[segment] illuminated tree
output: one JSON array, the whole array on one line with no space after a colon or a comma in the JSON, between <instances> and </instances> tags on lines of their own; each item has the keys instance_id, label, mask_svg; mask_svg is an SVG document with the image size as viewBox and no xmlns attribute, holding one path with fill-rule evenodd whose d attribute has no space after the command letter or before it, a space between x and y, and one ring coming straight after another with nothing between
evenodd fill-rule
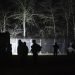
<instances>
[{"instance_id":1,"label":"illuminated tree","mask_svg":"<svg viewBox=\"0 0 75 75\"><path fill-rule=\"evenodd\" d=\"M16 0L13 2L17 4L14 5L18 6L17 11L14 12L16 12L16 13L15 13L14 13L16 16L15 15L15 19L19 19L22 20L23 24L23 35L25 38L26 34L26 22L31 21L29 20L33 20L32 19L33 10L31 6L32 2L31 0ZM20 15L17 15L16 14L17 13L18 14Z\"/></svg>"}]
</instances>

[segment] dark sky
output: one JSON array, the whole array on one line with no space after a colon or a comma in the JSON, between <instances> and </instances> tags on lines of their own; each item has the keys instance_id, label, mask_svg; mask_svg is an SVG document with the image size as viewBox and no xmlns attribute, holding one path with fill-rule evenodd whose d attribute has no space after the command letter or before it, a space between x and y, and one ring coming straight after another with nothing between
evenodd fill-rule
<instances>
[{"instance_id":1,"label":"dark sky","mask_svg":"<svg viewBox=\"0 0 75 75\"><path fill-rule=\"evenodd\" d=\"M11 5L14 5L14 1L16 1L16 0L0 0L0 8L7 8L7 7L10 7ZM33 0L36 1L36 3L39 3L44 1L48 1L48 0ZM61 1L61 0L52 0L52 2L56 3L57 2ZM22 1L22 0L21 1ZM49 1L50 1L50 0Z\"/></svg>"},{"instance_id":2,"label":"dark sky","mask_svg":"<svg viewBox=\"0 0 75 75\"><path fill-rule=\"evenodd\" d=\"M11 5L11 1L9 0L0 0L0 6L5 7L7 7L10 3Z\"/></svg>"},{"instance_id":3,"label":"dark sky","mask_svg":"<svg viewBox=\"0 0 75 75\"><path fill-rule=\"evenodd\" d=\"M46 9L46 6L51 4L52 4L53 7L57 7L57 3L58 4L62 5L60 3L62 2L60 1L65 2L69 0L28 0L26 1L31 1L32 3L33 5L34 3L34 8L32 8L36 10L34 11L41 11L46 10ZM17 0L0 0L0 11L1 9L6 11L7 9L11 9L12 10L17 9L19 5L17 1L19 1ZM43 6L45 7L45 8L42 8L41 6L43 2L47 2L47 4ZM20 1L24 1L25 0L18 0ZM16 4L17 2L17 6Z\"/></svg>"},{"instance_id":4,"label":"dark sky","mask_svg":"<svg viewBox=\"0 0 75 75\"><path fill-rule=\"evenodd\" d=\"M0 9L4 9L4 10L12 6L13 4L11 0L0 0Z\"/></svg>"}]
</instances>

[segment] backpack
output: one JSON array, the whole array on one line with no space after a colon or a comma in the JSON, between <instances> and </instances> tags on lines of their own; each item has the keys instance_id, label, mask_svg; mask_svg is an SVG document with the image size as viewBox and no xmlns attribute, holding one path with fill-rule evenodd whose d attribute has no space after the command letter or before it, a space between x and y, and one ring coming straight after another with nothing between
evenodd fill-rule
<instances>
[{"instance_id":1,"label":"backpack","mask_svg":"<svg viewBox=\"0 0 75 75\"><path fill-rule=\"evenodd\" d=\"M37 52L39 53L41 50L41 46L37 44Z\"/></svg>"}]
</instances>

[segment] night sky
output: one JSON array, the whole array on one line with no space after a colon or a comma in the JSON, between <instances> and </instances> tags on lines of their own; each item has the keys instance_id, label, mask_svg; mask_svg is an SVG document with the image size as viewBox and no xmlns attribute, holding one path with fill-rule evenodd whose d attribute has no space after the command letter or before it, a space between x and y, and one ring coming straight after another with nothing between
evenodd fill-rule
<instances>
[{"instance_id":1,"label":"night sky","mask_svg":"<svg viewBox=\"0 0 75 75\"><path fill-rule=\"evenodd\" d=\"M4 9L9 8L13 6L15 6L15 2L18 2L15 0L0 0L0 8ZM38 7L39 2L40 3L44 1L46 1L47 3L47 1L49 2L52 1L50 2L54 4L61 1L62 0L51 0L53 1L49 0L33 0L33 3L34 1L37 5L36 7ZM23 1L25 0L20 0ZM32 1L32 0L28 0L31 1Z\"/></svg>"}]
</instances>

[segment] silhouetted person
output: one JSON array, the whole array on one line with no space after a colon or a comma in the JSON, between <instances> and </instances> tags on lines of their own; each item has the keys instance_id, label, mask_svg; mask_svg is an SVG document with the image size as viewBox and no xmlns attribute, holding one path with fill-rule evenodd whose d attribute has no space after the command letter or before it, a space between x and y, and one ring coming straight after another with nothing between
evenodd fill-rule
<instances>
[{"instance_id":1,"label":"silhouetted person","mask_svg":"<svg viewBox=\"0 0 75 75\"><path fill-rule=\"evenodd\" d=\"M22 52L23 44L21 40L18 40L18 46L17 51L18 49L18 55L21 56L22 56Z\"/></svg>"},{"instance_id":2,"label":"silhouetted person","mask_svg":"<svg viewBox=\"0 0 75 75\"><path fill-rule=\"evenodd\" d=\"M21 54L21 62L22 64L27 63L27 58L28 52L28 48L26 44L26 43L25 41L22 45Z\"/></svg>"},{"instance_id":3,"label":"silhouetted person","mask_svg":"<svg viewBox=\"0 0 75 75\"><path fill-rule=\"evenodd\" d=\"M75 39L72 43L72 48L75 49Z\"/></svg>"},{"instance_id":4,"label":"silhouetted person","mask_svg":"<svg viewBox=\"0 0 75 75\"><path fill-rule=\"evenodd\" d=\"M54 49L54 55L56 56L58 52L59 47L56 41L54 47L53 45Z\"/></svg>"},{"instance_id":5,"label":"silhouetted person","mask_svg":"<svg viewBox=\"0 0 75 75\"><path fill-rule=\"evenodd\" d=\"M41 46L36 43L36 40L32 40L33 45L31 46L31 50L33 54L34 61L36 62L37 60L38 54L41 50Z\"/></svg>"},{"instance_id":6,"label":"silhouetted person","mask_svg":"<svg viewBox=\"0 0 75 75\"><path fill-rule=\"evenodd\" d=\"M24 42L22 48L22 54L23 56L27 56L28 54L28 48L26 44L26 42Z\"/></svg>"}]
</instances>

